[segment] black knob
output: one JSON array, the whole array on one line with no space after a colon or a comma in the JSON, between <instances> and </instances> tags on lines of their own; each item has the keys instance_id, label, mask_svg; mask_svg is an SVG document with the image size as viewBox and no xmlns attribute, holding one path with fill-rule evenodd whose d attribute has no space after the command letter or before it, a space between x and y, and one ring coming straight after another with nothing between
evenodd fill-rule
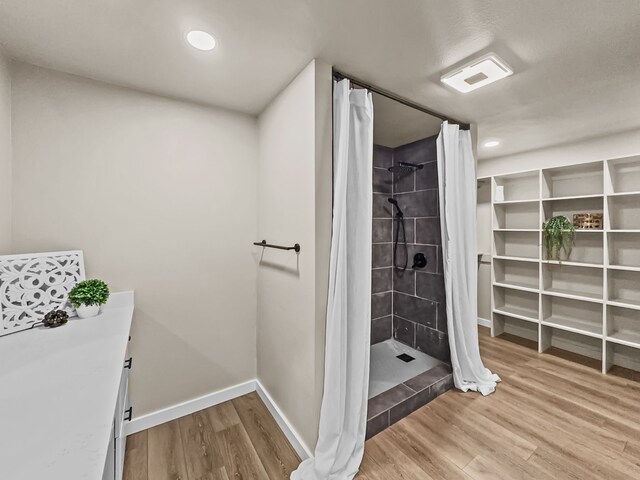
<instances>
[{"instance_id":1,"label":"black knob","mask_svg":"<svg viewBox=\"0 0 640 480\"><path fill-rule=\"evenodd\" d=\"M420 252L414 255L414 259L412 267L412 269L420 269L425 268L427 264L427 260L424 254Z\"/></svg>"}]
</instances>

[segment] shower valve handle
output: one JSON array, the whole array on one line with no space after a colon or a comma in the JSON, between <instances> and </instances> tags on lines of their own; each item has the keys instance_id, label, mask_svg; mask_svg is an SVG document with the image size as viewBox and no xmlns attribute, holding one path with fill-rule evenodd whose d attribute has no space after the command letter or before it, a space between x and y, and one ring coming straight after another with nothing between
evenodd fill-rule
<instances>
[{"instance_id":1,"label":"shower valve handle","mask_svg":"<svg viewBox=\"0 0 640 480\"><path fill-rule=\"evenodd\" d=\"M427 264L427 260L424 254L425 253L419 252L414 255L414 261L412 267L412 269L420 269L425 268Z\"/></svg>"}]
</instances>

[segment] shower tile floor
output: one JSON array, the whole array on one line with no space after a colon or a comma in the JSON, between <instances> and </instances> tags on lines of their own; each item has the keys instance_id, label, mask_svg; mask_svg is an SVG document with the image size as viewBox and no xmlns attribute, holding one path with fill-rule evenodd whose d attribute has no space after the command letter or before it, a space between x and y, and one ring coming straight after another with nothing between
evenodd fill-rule
<instances>
[{"instance_id":1,"label":"shower tile floor","mask_svg":"<svg viewBox=\"0 0 640 480\"><path fill-rule=\"evenodd\" d=\"M370 367L369 390L368 398L370 399L442 363L442 362L424 353L418 351L393 339L389 339L371 346L370 353ZM396 357L406 354L416 359L408 363Z\"/></svg>"},{"instance_id":2,"label":"shower tile floor","mask_svg":"<svg viewBox=\"0 0 640 480\"><path fill-rule=\"evenodd\" d=\"M453 386L451 367L447 364L394 340L390 339L371 346L370 359L370 375L367 420L367 438L371 437L418 409L448 390ZM406 362L396 357L403 354L411 356L414 360Z\"/></svg>"}]
</instances>

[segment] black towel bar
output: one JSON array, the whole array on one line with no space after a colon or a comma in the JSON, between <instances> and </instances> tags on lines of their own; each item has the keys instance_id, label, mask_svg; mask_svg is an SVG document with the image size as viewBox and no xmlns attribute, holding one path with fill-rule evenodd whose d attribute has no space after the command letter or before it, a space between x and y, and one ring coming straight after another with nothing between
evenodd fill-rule
<instances>
[{"instance_id":1,"label":"black towel bar","mask_svg":"<svg viewBox=\"0 0 640 480\"><path fill-rule=\"evenodd\" d=\"M300 245L297 243L293 246L290 247L268 244L265 239L260 242L255 242L253 243L254 245L268 248L272 248L284 250L293 250L298 253L301 249Z\"/></svg>"}]
</instances>

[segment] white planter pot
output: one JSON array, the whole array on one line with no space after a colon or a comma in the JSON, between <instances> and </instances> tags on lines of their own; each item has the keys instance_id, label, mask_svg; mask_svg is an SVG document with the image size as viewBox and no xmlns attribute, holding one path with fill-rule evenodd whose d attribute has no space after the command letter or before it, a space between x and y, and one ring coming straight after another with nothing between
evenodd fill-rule
<instances>
[{"instance_id":1,"label":"white planter pot","mask_svg":"<svg viewBox=\"0 0 640 480\"><path fill-rule=\"evenodd\" d=\"M76 308L76 310L78 317L85 319L97 316L100 312L101 305L93 305L87 306L86 304Z\"/></svg>"}]
</instances>

